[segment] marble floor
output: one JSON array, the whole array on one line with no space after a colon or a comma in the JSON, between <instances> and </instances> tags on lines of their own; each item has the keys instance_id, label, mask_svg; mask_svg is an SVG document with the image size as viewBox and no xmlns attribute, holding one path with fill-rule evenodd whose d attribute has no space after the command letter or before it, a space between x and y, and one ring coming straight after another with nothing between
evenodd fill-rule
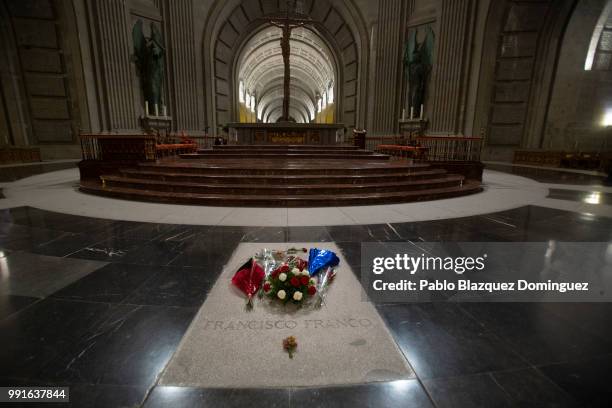
<instances>
[{"instance_id":1,"label":"marble floor","mask_svg":"<svg viewBox=\"0 0 612 408\"><path fill-rule=\"evenodd\" d=\"M480 241L520 242L545 241L612 242L612 216L609 190L586 183L566 184L549 177L545 184L525 179L525 191L537 191L537 199L526 203L514 202L512 208L495 210L483 203L480 213L466 214L455 208L454 217L423 219L416 214L407 219L383 222L380 213L370 222L303 226L286 223L274 226L194 225L199 223L148 222L91 217L14 204L10 195L0 201L0 296L0 386L31 385L70 385L72 407L320 406L375 407L560 407L609 406L612 395L606 376L612 369L612 304L597 303L458 303L382 304L376 306L398 346L417 375L415 380L322 388L210 389L158 386L159 377L235 248L243 242L335 242L355 272L359 274L361 242Z\"/></svg>"}]
</instances>

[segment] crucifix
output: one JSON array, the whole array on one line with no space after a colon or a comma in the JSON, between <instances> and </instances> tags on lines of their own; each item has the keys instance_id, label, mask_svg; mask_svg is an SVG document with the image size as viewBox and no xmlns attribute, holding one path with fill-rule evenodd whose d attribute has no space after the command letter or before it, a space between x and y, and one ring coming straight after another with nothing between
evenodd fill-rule
<instances>
[{"instance_id":1,"label":"crucifix","mask_svg":"<svg viewBox=\"0 0 612 408\"><path fill-rule=\"evenodd\" d=\"M301 13L301 10L298 10L298 0L288 0L287 3L286 13L276 18L269 19L270 24L279 28L282 30L281 44L281 48L284 66L283 101L283 114L280 120L286 122L290 121L289 106L290 108L290 54L291 50L290 41L291 33L293 29L304 26L311 23L311 19Z\"/></svg>"}]
</instances>

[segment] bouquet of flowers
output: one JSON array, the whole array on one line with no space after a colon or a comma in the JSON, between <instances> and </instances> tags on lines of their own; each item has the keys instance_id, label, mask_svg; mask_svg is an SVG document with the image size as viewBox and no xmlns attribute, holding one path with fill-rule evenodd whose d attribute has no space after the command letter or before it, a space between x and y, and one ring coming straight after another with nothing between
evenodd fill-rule
<instances>
[{"instance_id":1,"label":"bouquet of flowers","mask_svg":"<svg viewBox=\"0 0 612 408\"><path fill-rule=\"evenodd\" d=\"M283 340L283 349L288 352L290 358L292 359L295 352L296 352L298 344L296 338L293 336L289 336Z\"/></svg>"},{"instance_id":2,"label":"bouquet of flowers","mask_svg":"<svg viewBox=\"0 0 612 408\"><path fill-rule=\"evenodd\" d=\"M316 287L317 299L315 305L317 308L321 307L324 302L324 297L330 285L333 281L336 275L335 267L339 264L339 259L336 254L331 251L312 248L309 253L309 261L308 263L310 275L316 275L318 279L316 283Z\"/></svg>"},{"instance_id":3,"label":"bouquet of flowers","mask_svg":"<svg viewBox=\"0 0 612 408\"><path fill-rule=\"evenodd\" d=\"M256 253L254 257L241 267L232 279L232 283L242 291L247 297L247 309L252 309L254 295L259 293L260 297L267 296L272 299L279 300L285 304L290 302L301 306L310 299L317 297L316 307L323 305L325 293L336 275L335 268L340 261L334 252L315 248L309 250L305 248L291 248L287 250L276 250L264 249ZM301 258L299 253L309 253L308 261Z\"/></svg>"},{"instance_id":4,"label":"bouquet of flowers","mask_svg":"<svg viewBox=\"0 0 612 408\"><path fill-rule=\"evenodd\" d=\"M274 269L266 280L263 286L263 290L266 295L273 299L277 299L285 303L291 302L298 305L302 305L305 301L315 295L317 291L316 286L316 281L311 277L307 268L307 262L296 256L289 256L287 260L278 267Z\"/></svg>"},{"instance_id":5,"label":"bouquet of flowers","mask_svg":"<svg viewBox=\"0 0 612 408\"><path fill-rule=\"evenodd\" d=\"M232 279L232 284L239 288L247 297L247 302L246 304L247 310L251 310L253 306L252 298L259 290L265 275L264 269L253 260L255 259L250 259L238 270Z\"/></svg>"}]
</instances>

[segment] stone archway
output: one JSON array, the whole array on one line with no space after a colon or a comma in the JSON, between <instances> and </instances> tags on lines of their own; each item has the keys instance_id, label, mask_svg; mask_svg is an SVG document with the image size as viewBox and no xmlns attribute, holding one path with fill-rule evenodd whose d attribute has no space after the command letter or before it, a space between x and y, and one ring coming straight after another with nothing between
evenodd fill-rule
<instances>
[{"instance_id":1,"label":"stone archway","mask_svg":"<svg viewBox=\"0 0 612 408\"><path fill-rule=\"evenodd\" d=\"M209 127L215 132L220 125L237 120L236 101L238 86L236 75L236 59L242 47L255 32L265 24L265 16L281 12L284 8L284 1L261 1L235 0L227 2L218 2L209 17L204 38L204 58L206 82L206 97ZM353 14L340 6L327 0L316 1L308 0L303 2L302 9L313 19L313 26L330 47L337 62L337 74L336 99L338 104L337 121L345 124L347 128L355 127L359 124L363 124L365 105L363 96L366 90L363 79L367 65L368 47L363 44L368 41L364 25L355 21Z\"/></svg>"},{"instance_id":2,"label":"stone archway","mask_svg":"<svg viewBox=\"0 0 612 408\"><path fill-rule=\"evenodd\" d=\"M325 107L320 107L327 112L333 110L336 118L339 110L335 100L328 103L328 97L338 94L338 60L328 45L311 27L296 27L291 31L290 44L292 55L290 62L291 84L290 88L291 104L298 112L297 117L292 118L298 122L307 123L315 120L315 114L319 111L318 100L325 101ZM244 109L245 95L256 95L256 104L249 103L251 111L257 110L257 121L268 121L262 114L268 109L268 105L283 98L284 66L280 41L282 33L280 28L265 24L260 30L249 37L236 56L233 81L238 84L238 104L236 104L236 94L232 95L235 109L240 106Z\"/></svg>"}]
</instances>

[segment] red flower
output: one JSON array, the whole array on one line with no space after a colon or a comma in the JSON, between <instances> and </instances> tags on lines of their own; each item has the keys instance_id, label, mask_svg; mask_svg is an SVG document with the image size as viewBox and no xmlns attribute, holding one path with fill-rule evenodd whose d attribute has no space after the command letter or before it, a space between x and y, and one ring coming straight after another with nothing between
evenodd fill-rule
<instances>
[{"instance_id":1,"label":"red flower","mask_svg":"<svg viewBox=\"0 0 612 408\"><path fill-rule=\"evenodd\" d=\"M300 281L296 276L292 277L290 281L291 285L295 287L299 287L300 285Z\"/></svg>"},{"instance_id":2,"label":"red flower","mask_svg":"<svg viewBox=\"0 0 612 408\"><path fill-rule=\"evenodd\" d=\"M269 282L266 282L263 287L264 291L267 292L271 289L271 286Z\"/></svg>"},{"instance_id":3,"label":"red flower","mask_svg":"<svg viewBox=\"0 0 612 408\"><path fill-rule=\"evenodd\" d=\"M297 262L296 266L300 271L304 270L307 266L307 262L304 260L300 258L297 258Z\"/></svg>"},{"instance_id":4,"label":"red flower","mask_svg":"<svg viewBox=\"0 0 612 408\"><path fill-rule=\"evenodd\" d=\"M317 290L316 290L315 286L309 286L308 289L308 293L311 297L312 296L315 294L316 294Z\"/></svg>"},{"instance_id":5,"label":"red flower","mask_svg":"<svg viewBox=\"0 0 612 408\"><path fill-rule=\"evenodd\" d=\"M299 279L301 280L301 284L304 285L308 285L309 281L310 281L309 277L303 276Z\"/></svg>"},{"instance_id":6,"label":"red flower","mask_svg":"<svg viewBox=\"0 0 612 408\"><path fill-rule=\"evenodd\" d=\"M289 266L285 264L284 264L279 268L280 270L279 274L280 273L287 273L289 270Z\"/></svg>"}]
</instances>

